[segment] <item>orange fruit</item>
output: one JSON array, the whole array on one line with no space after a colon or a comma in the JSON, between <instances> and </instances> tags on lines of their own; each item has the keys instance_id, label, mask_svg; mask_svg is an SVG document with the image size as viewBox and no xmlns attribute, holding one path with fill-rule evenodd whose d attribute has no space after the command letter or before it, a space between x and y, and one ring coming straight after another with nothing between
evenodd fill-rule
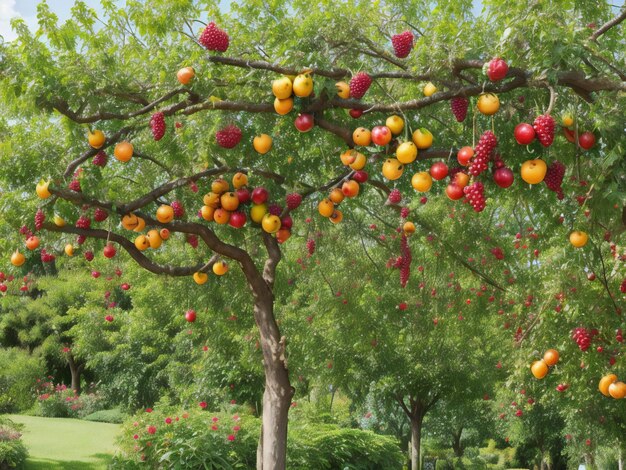
<instances>
[{"instance_id":1,"label":"orange fruit","mask_svg":"<svg viewBox=\"0 0 626 470\"><path fill-rule=\"evenodd\" d=\"M128 162L132 158L133 154L133 146L130 142L124 141L119 143L115 147L114 152L114 156L118 161L123 162Z\"/></svg>"}]
</instances>

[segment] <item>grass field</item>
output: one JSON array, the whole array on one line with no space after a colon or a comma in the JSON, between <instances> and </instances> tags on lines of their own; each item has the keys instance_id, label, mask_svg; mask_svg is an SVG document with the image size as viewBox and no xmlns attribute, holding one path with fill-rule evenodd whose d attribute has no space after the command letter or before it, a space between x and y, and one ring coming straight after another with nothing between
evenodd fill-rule
<instances>
[{"instance_id":1,"label":"grass field","mask_svg":"<svg viewBox=\"0 0 626 470\"><path fill-rule=\"evenodd\" d=\"M114 440L120 425L69 419L45 418L40 417L16 415L7 416L14 421L25 425L23 432L23 440L29 451L30 456L27 462L26 470L95 470L106 469L114 451Z\"/></svg>"}]
</instances>

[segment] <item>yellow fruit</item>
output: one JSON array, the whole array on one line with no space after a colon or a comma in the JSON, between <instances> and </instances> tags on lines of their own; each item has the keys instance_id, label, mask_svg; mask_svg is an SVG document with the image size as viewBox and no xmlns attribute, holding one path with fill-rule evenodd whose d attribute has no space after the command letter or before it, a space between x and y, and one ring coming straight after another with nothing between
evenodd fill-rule
<instances>
[{"instance_id":1,"label":"yellow fruit","mask_svg":"<svg viewBox=\"0 0 626 470\"><path fill-rule=\"evenodd\" d=\"M345 151L340 155L341 162L346 166L350 165L356 160L356 156L358 152L352 149L349 149Z\"/></svg>"},{"instance_id":2,"label":"yellow fruit","mask_svg":"<svg viewBox=\"0 0 626 470\"><path fill-rule=\"evenodd\" d=\"M199 285L206 283L208 279L208 275L206 273L200 272L195 272L193 275L193 280Z\"/></svg>"},{"instance_id":3,"label":"yellow fruit","mask_svg":"<svg viewBox=\"0 0 626 470\"><path fill-rule=\"evenodd\" d=\"M395 158L388 158L383 164L382 168L382 172L383 176L389 180L396 180L401 177L404 170L404 166Z\"/></svg>"},{"instance_id":4,"label":"yellow fruit","mask_svg":"<svg viewBox=\"0 0 626 470\"><path fill-rule=\"evenodd\" d=\"M330 217L333 213L335 209L334 206L333 202L329 199L323 199L318 205L318 210L320 214L324 217Z\"/></svg>"},{"instance_id":5,"label":"yellow fruit","mask_svg":"<svg viewBox=\"0 0 626 470\"><path fill-rule=\"evenodd\" d=\"M622 399L626 397L626 384L622 382L616 382L609 385L608 390L610 396L615 399Z\"/></svg>"},{"instance_id":6,"label":"yellow fruit","mask_svg":"<svg viewBox=\"0 0 626 470\"><path fill-rule=\"evenodd\" d=\"M366 146L370 145L371 141L371 131L363 127L358 127L360 128L355 129L353 133L353 140L356 145L361 146Z\"/></svg>"},{"instance_id":7,"label":"yellow fruit","mask_svg":"<svg viewBox=\"0 0 626 470\"><path fill-rule=\"evenodd\" d=\"M416 146L419 150L423 150L427 149L432 146L433 142L433 136L431 132L424 128L419 128L421 129L416 129L412 135L412 139Z\"/></svg>"},{"instance_id":8,"label":"yellow fruit","mask_svg":"<svg viewBox=\"0 0 626 470\"><path fill-rule=\"evenodd\" d=\"M329 219L333 224L337 224L341 222L343 218L343 214L340 210L336 209L335 209L329 218Z\"/></svg>"},{"instance_id":9,"label":"yellow fruit","mask_svg":"<svg viewBox=\"0 0 626 470\"><path fill-rule=\"evenodd\" d=\"M543 379L547 374L549 369L548 370L548 365L546 364L544 360L540 360L534 362L531 367L531 371L535 378L539 379Z\"/></svg>"},{"instance_id":10,"label":"yellow fruit","mask_svg":"<svg viewBox=\"0 0 626 470\"><path fill-rule=\"evenodd\" d=\"M127 214L122 217L121 223L123 227L124 228L128 230L134 230L138 225L138 218L135 214L131 213Z\"/></svg>"},{"instance_id":11,"label":"yellow fruit","mask_svg":"<svg viewBox=\"0 0 626 470\"><path fill-rule=\"evenodd\" d=\"M412 222L408 221L403 224L403 230L406 235L409 235L414 233L416 229L415 224Z\"/></svg>"},{"instance_id":12,"label":"yellow fruit","mask_svg":"<svg viewBox=\"0 0 626 470\"><path fill-rule=\"evenodd\" d=\"M433 181L431 176L429 172L424 171L414 174L411 180L411 184L415 190L421 192L425 192L429 191L432 186Z\"/></svg>"},{"instance_id":13,"label":"yellow fruit","mask_svg":"<svg viewBox=\"0 0 626 470\"><path fill-rule=\"evenodd\" d=\"M437 89L435 85L431 82L428 82L425 86L423 90L424 95L427 97L429 97L436 93Z\"/></svg>"},{"instance_id":14,"label":"yellow fruit","mask_svg":"<svg viewBox=\"0 0 626 470\"><path fill-rule=\"evenodd\" d=\"M268 211L268 206L265 203L261 204L253 204L250 210L250 217L253 222L260 224Z\"/></svg>"},{"instance_id":15,"label":"yellow fruit","mask_svg":"<svg viewBox=\"0 0 626 470\"><path fill-rule=\"evenodd\" d=\"M118 161L123 162L128 162L132 158L134 149L132 144L126 141L118 143L115 147L114 152L114 156Z\"/></svg>"},{"instance_id":16,"label":"yellow fruit","mask_svg":"<svg viewBox=\"0 0 626 470\"><path fill-rule=\"evenodd\" d=\"M61 227L65 226L66 223L64 219L59 215L55 214L53 220L55 225L59 227Z\"/></svg>"},{"instance_id":17,"label":"yellow fruit","mask_svg":"<svg viewBox=\"0 0 626 470\"><path fill-rule=\"evenodd\" d=\"M211 191L216 194L220 195L228 191L229 191L230 187L228 182L224 179L223 178L219 178L215 180L214 180L211 185Z\"/></svg>"},{"instance_id":18,"label":"yellow fruit","mask_svg":"<svg viewBox=\"0 0 626 470\"><path fill-rule=\"evenodd\" d=\"M204 205L208 206L214 209L218 207L219 207L220 199L220 194L213 192L209 192L211 193L207 193L203 198L203 201Z\"/></svg>"},{"instance_id":19,"label":"yellow fruit","mask_svg":"<svg viewBox=\"0 0 626 470\"><path fill-rule=\"evenodd\" d=\"M90 130L88 134L88 139L89 145L95 149L97 149L101 148L104 144L106 139L104 134L101 130L96 130L92 133Z\"/></svg>"},{"instance_id":20,"label":"yellow fruit","mask_svg":"<svg viewBox=\"0 0 626 470\"><path fill-rule=\"evenodd\" d=\"M234 175L232 180L233 186L236 190L248 184L248 176L244 173L239 172Z\"/></svg>"},{"instance_id":21,"label":"yellow fruit","mask_svg":"<svg viewBox=\"0 0 626 470\"><path fill-rule=\"evenodd\" d=\"M570 234L569 239L570 242L574 247L579 248L585 246L588 241L588 236L586 232L582 231L574 231Z\"/></svg>"},{"instance_id":22,"label":"yellow fruit","mask_svg":"<svg viewBox=\"0 0 626 470\"><path fill-rule=\"evenodd\" d=\"M296 96L301 97L308 97L313 91L313 81L309 73L304 73L306 74L301 74L296 77L293 83L293 92Z\"/></svg>"},{"instance_id":23,"label":"yellow fruit","mask_svg":"<svg viewBox=\"0 0 626 470\"><path fill-rule=\"evenodd\" d=\"M335 84L335 86L337 90L337 94L340 98L347 99L348 99L350 95L350 91L349 86L346 82L340 81Z\"/></svg>"},{"instance_id":24,"label":"yellow fruit","mask_svg":"<svg viewBox=\"0 0 626 470\"><path fill-rule=\"evenodd\" d=\"M404 120L400 116L396 115L392 115L387 118L385 124L391 131L393 135L399 135L403 131L404 127Z\"/></svg>"},{"instance_id":25,"label":"yellow fruit","mask_svg":"<svg viewBox=\"0 0 626 470\"><path fill-rule=\"evenodd\" d=\"M362 154L358 152L356 152L354 156L354 161L349 165L351 169L355 170L356 171L360 170L364 168L367 162L367 158Z\"/></svg>"},{"instance_id":26,"label":"yellow fruit","mask_svg":"<svg viewBox=\"0 0 626 470\"><path fill-rule=\"evenodd\" d=\"M599 383L599 389L602 394L606 396L610 396L609 391L609 386L615 382L617 381L617 376L614 374L608 374L601 378L600 382Z\"/></svg>"},{"instance_id":27,"label":"yellow fruit","mask_svg":"<svg viewBox=\"0 0 626 470\"><path fill-rule=\"evenodd\" d=\"M396 151L396 157L400 163L407 164L412 163L416 159L418 152L416 145L412 142L404 142L399 145Z\"/></svg>"},{"instance_id":28,"label":"yellow fruit","mask_svg":"<svg viewBox=\"0 0 626 470\"><path fill-rule=\"evenodd\" d=\"M330 191L329 195L329 199L335 204L339 204L343 201L345 197L343 193L340 188L335 188Z\"/></svg>"},{"instance_id":29,"label":"yellow fruit","mask_svg":"<svg viewBox=\"0 0 626 470\"><path fill-rule=\"evenodd\" d=\"M140 232L144 230L146 224L144 219L140 217L137 217L137 226L132 230L135 232Z\"/></svg>"},{"instance_id":30,"label":"yellow fruit","mask_svg":"<svg viewBox=\"0 0 626 470\"><path fill-rule=\"evenodd\" d=\"M157 249L161 246L162 242L162 239L160 235L159 230L155 229L149 230L146 236L149 242L150 247L153 249Z\"/></svg>"},{"instance_id":31,"label":"yellow fruit","mask_svg":"<svg viewBox=\"0 0 626 470\"><path fill-rule=\"evenodd\" d=\"M282 100L290 97L292 93L292 81L288 77L284 76L272 82L272 91L275 97Z\"/></svg>"},{"instance_id":32,"label":"yellow fruit","mask_svg":"<svg viewBox=\"0 0 626 470\"><path fill-rule=\"evenodd\" d=\"M50 198L51 194L51 193L48 188L49 188L50 181L45 181L42 179L36 186L36 192L38 197L42 199Z\"/></svg>"},{"instance_id":33,"label":"yellow fruit","mask_svg":"<svg viewBox=\"0 0 626 470\"><path fill-rule=\"evenodd\" d=\"M204 205L201 209L201 215L203 219L209 221L213 221L214 217L215 207Z\"/></svg>"},{"instance_id":34,"label":"yellow fruit","mask_svg":"<svg viewBox=\"0 0 626 470\"><path fill-rule=\"evenodd\" d=\"M477 106L478 110L483 114L488 115L492 115L496 113L499 109L500 105L499 98L495 94L489 93L484 93L479 96Z\"/></svg>"},{"instance_id":35,"label":"yellow fruit","mask_svg":"<svg viewBox=\"0 0 626 470\"><path fill-rule=\"evenodd\" d=\"M11 264L17 267L22 266L25 262L25 256L17 250L11 255L11 256L10 260Z\"/></svg>"},{"instance_id":36,"label":"yellow fruit","mask_svg":"<svg viewBox=\"0 0 626 470\"><path fill-rule=\"evenodd\" d=\"M214 262L212 269L214 273L215 274L219 276L226 274L228 271L228 265L223 261L219 261L215 263Z\"/></svg>"},{"instance_id":37,"label":"yellow fruit","mask_svg":"<svg viewBox=\"0 0 626 470\"><path fill-rule=\"evenodd\" d=\"M572 126L574 124L574 120L571 114L569 113L565 113L562 118L562 122L563 126L568 127Z\"/></svg>"},{"instance_id":38,"label":"yellow fruit","mask_svg":"<svg viewBox=\"0 0 626 470\"><path fill-rule=\"evenodd\" d=\"M272 137L266 134L262 134L253 138L253 146L256 151L261 154L266 154L272 147Z\"/></svg>"},{"instance_id":39,"label":"yellow fruit","mask_svg":"<svg viewBox=\"0 0 626 470\"><path fill-rule=\"evenodd\" d=\"M262 222L262 227L264 231L271 234L276 233L280 229L281 225L281 221L280 217L268 213L263 217Z\"/></svg>"},{"instance_id":40,"label":"yellow fruit","mask_svg":"<svg viewBox=\"0 0 626 470\"><path fill-rule=\"evenodd\" d=\"M66 244L64 248L64 251L68 257L69 255L70 257L74 255L73 248L72 244Z\"/></svg>"},{"instance_id":41,"label":"yellow fruit","mask_svg":"<svg viewBox=\"0 0 626 470\"><path fill-rule=\"evenodd\" d=\"M157 220L162 223L168 223L172 221L174 217L174 211L172 207L168 205L163 204L157 209L156 216Z\"/></svg>"},{"instance_id":42,"label":"yellow fruit","mask_svg":"<svg viewBox=\"0 0 626 470\"><path fill-rule=\"evenodd\" d=\"M140 235L135 238L135 239L134 243L136 248L141 251L145 251L146 249L150 248L150 242L148 238L144 235Z\"/></svg>"},{"instance_id":43,"label":"yellow fruit","mask_svg":"<svg viewBox=\"0 0 626 470\"><path fill-rule=\"evenodd\" d=\"M540 183L544 180L547 170L547 165L543 160L539 159L534 159L532 160L528 160L523 163L521 169L521 176L523 180L527 183L532 184L536 184Z\"/></svg>"},{"instance_id":44,"label":"yellow fruit","mask_svg":"<svg viewBox=\"0 0 626 470\"><path fill-rule=\"evenodd\" d=\"M290 98L283 99L275 98L274 103L274 108L276 112L280 115L286 115L292 110L294 105L293 98L289 97Z\"/></svg>"}]
</instances>

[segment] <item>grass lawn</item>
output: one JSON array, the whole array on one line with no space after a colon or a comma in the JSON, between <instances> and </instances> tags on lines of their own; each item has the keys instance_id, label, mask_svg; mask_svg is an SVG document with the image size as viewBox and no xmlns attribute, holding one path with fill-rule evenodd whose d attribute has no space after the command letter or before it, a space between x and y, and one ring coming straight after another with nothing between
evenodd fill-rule
<instances>
[{"instance_id":1,"label":"grass lawn","mask_svg":"<svg viewBox=\"0 0 626 470\"><path fill-rule=\"evenodd\" d=\"M23 440L29 451L30 456L27 461L26 470L93 470L106 469L114 451L114 440L120 426L116 424L101 423L70 419L47 418L18 415L7 416L14 421L25 425L23 432Z\"/></svg>"}]
</instances>

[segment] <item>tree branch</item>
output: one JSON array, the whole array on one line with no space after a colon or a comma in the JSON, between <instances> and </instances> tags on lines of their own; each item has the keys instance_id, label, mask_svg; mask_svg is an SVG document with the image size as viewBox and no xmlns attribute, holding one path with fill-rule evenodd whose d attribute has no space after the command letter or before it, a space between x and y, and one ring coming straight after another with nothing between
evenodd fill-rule
<instances>
[{"instance_id":1,"label":"tree branch","mask_svg":"<svg viewBox=\"0 0 626 470\"><path fill-rule=\"evenodd\" d=\"M64 177L68 177L72 175L77 168L85 161L94 156L101 150L103 150L118 142L121 138L126 136L130 134L135 128L131 126L128 126L121 129L111 136L107 138L103 146L99 149L95 149L91 148L83 153L83 154L74 160L70 162L66 169L64 173Z\"/></svg>"},{"instance_id":2,"label":"tree branch","mask_svg":"<svg viewBox=\"0 0 626 470\"><path fill-rule=\"evenodd\" d=\"M268 233L262 230L262 238L268 253L268 258L265 263L263 271L263 278L272 291L274 285L276 270L277 266L281 259L281 250L275 237Z\"/></svg>"},{"instance_id":3,"label":"tree branch","mask_svg":"<svg viewBox=\"0 0 626 470\"><path fill-rule=\"evenodd\" d=\"M590 40L597 41L599 37L608 31L608 30L624 21L626 18L626 8L624 8L620 14L611 20L607 22L595 31L593 33L590 37Z\"/></svg>"}]
</instances>

